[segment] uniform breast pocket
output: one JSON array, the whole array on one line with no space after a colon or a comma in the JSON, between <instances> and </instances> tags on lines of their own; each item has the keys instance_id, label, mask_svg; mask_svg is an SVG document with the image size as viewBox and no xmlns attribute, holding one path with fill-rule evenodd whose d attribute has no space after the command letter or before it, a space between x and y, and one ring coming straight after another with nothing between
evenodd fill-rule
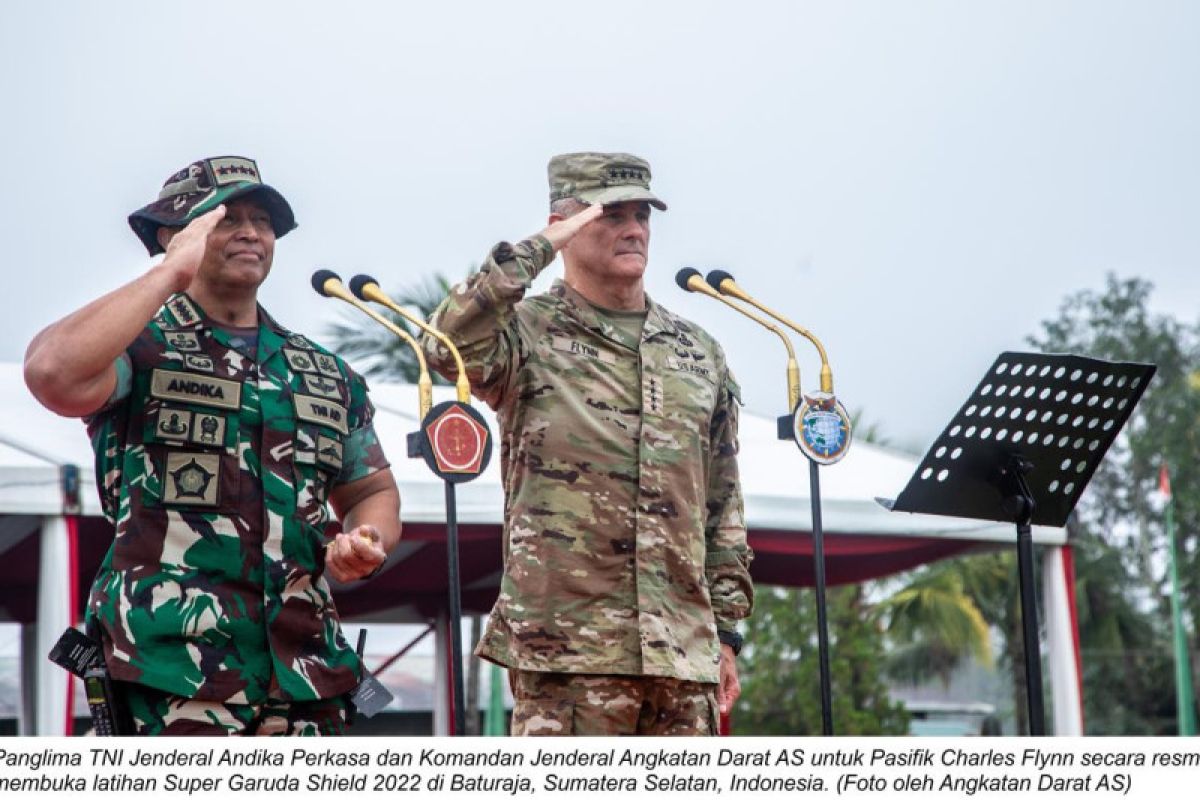
<instances>
[{"instance_id":1,"label":"uniform breast pocket","mask_svg":"<svg viewBox=\"0 0 1200 800\"><path fill-rule=\"evenodd\" d=\"M227 513L236 511L239 500L240 469L236 445L236 419L223 412L160 402L147 407L143 447L131 453L135 467L144 474L143 497L146 504L194 510L209 510Z\"/></svg>"}]
</instances>

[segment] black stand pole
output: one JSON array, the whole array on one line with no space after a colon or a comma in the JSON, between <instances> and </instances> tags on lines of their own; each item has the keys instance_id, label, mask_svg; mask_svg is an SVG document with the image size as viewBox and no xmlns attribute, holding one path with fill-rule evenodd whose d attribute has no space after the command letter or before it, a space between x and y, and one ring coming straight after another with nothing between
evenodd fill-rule
<instances>
[{"instance_id":1,"label":"black stand pole","mask_svg":"<svg viewBox=\"0 0 1200 800\"><path fill-rule=\"evenodd\" d=\"M1006 507L1013 510L1017 533L1019 587L1021 603L1027 701L1030 736L1045 736L1043 694L1035 587L1033 543L1031 522L1036 505L1024 475L1033 468L1032 462L1014 455L1003 469L1001 483L1006 496Z\"/></svg>"},{"instance_id":2,"label":"black stand pole","mask_svg":"<svg viewBox=\"0 0 1200 800\"><path fill-rule=\"evenodd\" d=\"M465 716L463 702L465 697L462 671L461 620L462 616L459 565L458 528L457 524L455 488L453 482L445 481L445 497L447 520L447 552L449 587L449 597L448 601L451 627L450 636L450 650L454 721L454 736L465 736Z\"/></svg>"},{"instance_id":3,"label":"black stand pole","mask_svg":"<svg viewBox=\"0 0 1200 800\"><path fill-rule=\"evenodd\" d=\"M427 411L420 430L408 436L409 457L424 459L431 470L444 481L447 531L448 608L450 619L449 659L453 734L459 736L465 735L464 689L461 626L462 612L459 546L455 484L476 479L488 465L492 447L490 434L483 416L466 402L446 401Z\"/></svg>"},{"instance_id":4,"label":"black stand pole","mask_svg":"<svg viewBox=\"0 0 1200 800\"><path fill-rule=\"evenodd\" d=\"M818 634L818 646L822 716L822 733L826 736L833 736L833 730L828 632L826 609L825 561L824 553L819 480L819 467L816 462L810 461L810 490L812 510L814 553L814 565Z\"/></svg>"}]
</instances>

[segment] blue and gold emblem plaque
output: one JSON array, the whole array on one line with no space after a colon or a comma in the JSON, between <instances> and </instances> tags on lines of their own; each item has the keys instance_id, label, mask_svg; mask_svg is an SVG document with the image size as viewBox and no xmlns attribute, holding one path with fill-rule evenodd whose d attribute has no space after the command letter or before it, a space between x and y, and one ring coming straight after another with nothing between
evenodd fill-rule
<instances>
[{"instance_id":1,"label":"blue and gold emblem plaque","mask_svg":"<svg viewBox=\"0 0 1200 800\"><path fill-rule=\"evenodd\" d=\"M832 395L825 393L806 395L793 416L793 436L800 449L810 460L822 465L830 465L842 459L848 450L852 439L851 421L843 405Z\"/></svg>"}]
</instances>

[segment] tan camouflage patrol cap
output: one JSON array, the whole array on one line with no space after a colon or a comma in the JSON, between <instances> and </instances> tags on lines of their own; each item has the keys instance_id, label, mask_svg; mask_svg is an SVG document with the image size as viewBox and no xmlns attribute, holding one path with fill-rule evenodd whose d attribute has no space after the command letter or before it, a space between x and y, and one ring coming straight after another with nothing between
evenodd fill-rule
<instances>
[{"instance_id":1,"label":"tan camouflage patrol cap","mask_svg":"<svg viewBox=\"0 0 1200 800\"><path fill-rule=\"evenodd\" d=\"M168 177L155 201L132 213L128 219L130 226L152 256L164 252L157 239L158 227L179 227L223 203L254 193L269 214L276 237L281 237L297 226L290 206L278 191L263 183L256 162L239 156L220 156L196 161Z\"/></svg>"},{"instance_id":2,"label":"tan camouflage patrol cap","mask_svg":"<svg viewBox=\"0 0 1200 800\"><path fill-rule=\"evenodd\" d=\"M631 154L620 153L580 152L557 155L550 160L548 170L551 202L570 197L591 205L604 205L626 201L646 201L664 212L668 207L649 190L651 171L647 161Z\"/></svg>"}]
</instances>

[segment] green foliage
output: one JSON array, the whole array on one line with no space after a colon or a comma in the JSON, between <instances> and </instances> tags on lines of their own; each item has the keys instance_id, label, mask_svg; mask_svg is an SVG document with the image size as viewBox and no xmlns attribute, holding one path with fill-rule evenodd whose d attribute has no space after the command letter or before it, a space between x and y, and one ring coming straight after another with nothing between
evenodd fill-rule
<instances>
[{"instance_id":1,"label":"green foliage","mask_svg":"<svg viewBox=\"0 0 1200 800\"><path fill-rule=\"evenodd\" d=\"M816 735L821 733L821 708L815 601L813 591L762 588L757 596L755 614L745 627L747 646L739 660L743 692L733 716L734 733L750 735ZM829 588L827 609L829 626L834 730L839 735L899 735L907 732L908 717L901 704L891 701L880 671L883 658L883 638L869 606L864 602L861 585Z\"/></svg>"},{"instance_id":2,"label":"green foliage","mask_svg":"<svg viewBox=\"0 0 1200 800\"><path fill-rule=\"evenodd\" d=\"M342 321L329 325L328 334L332 349L342 356L362 366L362 372L369 377L381 377L415 384L419 376L418 361L411 347L391 332L359 311L348 309L342 313ZM395 293L387 293L397 304L413 311L424 320L428 320L438 305L450 293L451 281L442 274L426 275L420 282ZM373 309L416 338L420 338L420 330L399 315L385 308L372 304ZM438 374L431 373L435 383L447 383Z\"/></svg>"},{"instance_id":3,"label":"green foliage","mask_svg":"<svg viewBox=\"0 0 1200 800\"><path fill-rule=\"evenodd\" d=\"M908 573L879 605L879 611L888 628L890 643L885 669L892 678L917 685L935 677L947 684L953 671L971 656L983 664L990 664L990 639L994 631L1002 644L998 660L1007 670L1011 679L1016 731L1028 731L1023 644L1019 599L1018 563L1012 549L939 561Z\"/></svg>"},{"instance_id":4,"label":"green foliage","mask_svg":"<svg viewBox=\"0 0 1200 800\"><path fill-rule=\"evenodd\" d=\"M914 573L908 581L878 605L876 610L883 618L887 632L894 645L888 657L887 667L890 676L916 683L933 674L947 684L954 669L969 655L988 666L992 660L989 626L964 582L973 572L959 563L943 561Z\"/></svg>"},{"instance_id":5,"label":"green foliage","mask_svg":"<svg viewBox=\"0 0 1200 800\"><path fill-rule=\"evenodd\" d=\"M1104 292L1083 291L1069 297L1062 305L1057 318L1043 323L1043 336L1030 338L1030 343L1046 352L1071 352L1105 359L1154 363L1159 368L1121 437L1098 471L1087 494L1095 500L1082 506L1080 519L1097 531L1110 532L1131 526L1136 536L1137 568L1144 579L1151 579L1153 547L1161 546L1162 514L1152 501L1160 465L1164 460L1169 464L1176 493L1176 520L1179 530L1194 538L1200 534L1200 406L1200 395L1196 383L1200 361L1200 329L1187 327L1172 318L1149 313L1147 306L1152 286L1141 279L1120 280L1110 275Z\"/></svg>"},{"instance_id":6,"label":"green foliage","mask_svg":"<svg viewBox=\"0 0 1200 800\"><path fill-rule=\"evenodd\" d=\"M1076 571L1076 603L1081 644L1085 728L1087 733L1111 735L1161 735L1175 732L1174 678L1169 623L1163 611L1152 607L1150 611L1140 609L1132 599L1138 596L1137 579L1128 568L1125 553L1091 531L1081 530L1072 539Z\"/></svg>"},{"instance_id":7,"label":"green foliage","mask_svg":"<svg viewBox=\"0 0 1200 800\"><path fill-rule=\"evenodd\" d=\"M1110 274L1103 292L1082 291L1066 299L1056 318L1043 323L1042 333L1029 341L1045 352L1071 352L1105 359L1154 363L1159 368L1124 431L1103 461L1078 509L1071 527L1076 559L1077 597L1084 676L1085 725L1088 733L1151 734L1175 731L1169 607L1165 592L1163 514L1153 499L1160 465L1165 461L1171 470L1179 544L1177 549L1184 602L1192 621L1200 614L1198 541L1200 524L1200 328L1148 311L1152 285L1140 279L1121 280ZM1192 633L1192 664L1197 663Z\"/></svg>"}]
</instances>

